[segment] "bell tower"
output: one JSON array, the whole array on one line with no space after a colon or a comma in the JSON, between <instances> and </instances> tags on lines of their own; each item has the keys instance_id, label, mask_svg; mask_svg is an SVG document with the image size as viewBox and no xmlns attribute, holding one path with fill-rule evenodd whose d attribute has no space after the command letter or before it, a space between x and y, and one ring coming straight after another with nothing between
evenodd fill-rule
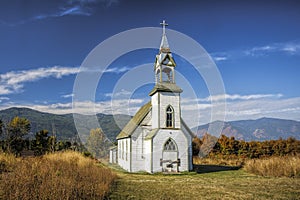
<instances>
[{"instance_id":1,"label":"bell tower","mask_svg":"<svg viewBox=\"0 0 300 200\"><path fill-rule=\"evenodd\" d=\"M181 127L180 95L182 89L176 85L175 76L175 70L176 64L171 52L167 38L166 33L166 28L167 24L164 19L161 24L162 26L162 38L158 54L157 53L154 65L155 81L155 86L149 94L151 96L152 112L152 130L157 128L162 129L180 129Z\"/></svg>"},{"instance_id":2,"label":"bell tower","mask_svg":"<svg viewBox=\"0 0 300 200\"><path fill-rule=\"evenodd\" d=\"M168 41L167 39L165 27L169 25L167 24L164 19L162 23L161 23L163 31L162 38L160 46L159 53L156 57L156 59L154 67L156 79L156 83L161 83L165 82L170 83L175 83L175 78L174 69L176 65L169 47Z\"/></svg>"}]
</instances>

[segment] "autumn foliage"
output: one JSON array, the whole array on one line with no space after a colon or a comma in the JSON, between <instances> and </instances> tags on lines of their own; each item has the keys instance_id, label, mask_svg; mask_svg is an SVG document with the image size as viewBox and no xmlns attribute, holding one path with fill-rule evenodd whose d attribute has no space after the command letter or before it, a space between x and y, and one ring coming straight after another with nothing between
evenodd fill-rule
<instances>
[{"instance_id":1,"label":"autumn foliage","mask_svg":"<svg viewBox=\"0 0 300 200\"><path fill-rule=\"evenodd\" d=\"M209 152L209 157L229 157L252 158L260 158L265 157L276 156L293 155L300 154L300 141L293 138L281 139L277 140L261 141L263 142L257 141L252 141L248 142L235 140L234 136L229 138L228 136L222 135L218 138L206 134L202 139L195 137L193 140L193 156L202 155L207 155Z\"/></svg>"}]
</instances>

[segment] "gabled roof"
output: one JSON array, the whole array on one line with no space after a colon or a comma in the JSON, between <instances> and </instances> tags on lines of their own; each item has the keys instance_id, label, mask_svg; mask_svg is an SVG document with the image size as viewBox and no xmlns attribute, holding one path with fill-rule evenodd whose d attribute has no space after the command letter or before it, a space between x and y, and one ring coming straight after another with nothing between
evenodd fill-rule
<instances>
[{"instance_id":1,"label":"gabled roof","mask_svg":"<svg viewBox=\"0 0 300 200\"><path fill-rule=\"evenodd\" d=\"M133 117L127 124L119 134L116 139L118 140L119 139L130 137L138 126L139 126L148 113L150 112L151 108L151 101L150 101L147 103L138 110L138 111Z\"/></svg>"},{"instance_id":2,"label":"gabled roof","mask_svg":"<svg viewBox=\"0 0 300 200\"><path fill-rule=\"evenodd\" d=\"M131 136L134 132L138 126L140 126L142 122L150 111L151 111L152 105L151 106L151 101L150 101L143 106L142 106L134 116L123 129L119 134L116 139L121 139L131 137ZM152 129L147 135L145 138L146 140L148 139L152 139L157 133L159 129L157 127L156 129ZM182 125L193 138L194 136L194 134L193 133L183 120L181 117L181 123Z\"/></svg>"},{"instance_id":3,"label":"gabled roof","mask_svg":"<svg viewBox=\"0 0 300 200\"><path fill-rule=\"evenodd\" d=\"M145 138L145 140L150 139L151 139L155 136L159 129L157 127L156 129L152 129L147 135Z\"/></svg>"},{"instance_id":4,"label":"gabled roof","mask_svg":"<svg viewBox=\"0 0 300 200\"><path fill-rule=\"evenodd\" d=\"M149 96L151 96L157 92L159 91L162 92L166 92L181 93L183 91L180 87L173 83L164 82L162 83L157 83L152 90L151 92L150 90Z\"/></svg>"}]
</instances>

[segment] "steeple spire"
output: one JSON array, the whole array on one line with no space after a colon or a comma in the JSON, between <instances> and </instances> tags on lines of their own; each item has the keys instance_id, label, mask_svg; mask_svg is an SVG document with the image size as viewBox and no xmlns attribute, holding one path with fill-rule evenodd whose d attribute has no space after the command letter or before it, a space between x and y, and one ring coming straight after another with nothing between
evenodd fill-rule
<instances>
[{"instance_id":1,"label":"steeple spire","mask_svg":"<svg viewBox=\"0 0 300 200\"><path fill-rule=\"evenodd\" d=\"M163 31L162 38L160 46L160 51L166 53L170 52L170 50L166 34L166 26L168 26L168 25L165 20L162 20L164 21L159 24L163 26L162 27Z\"/></svg>"},{"instance_id":2,"label":"steeple spire","mask_svg":"<svg viewBox=\"0 0 300 200\"><path fill-rule=\"evenodd\" d=\"M165 22L165 21L164 19L162 23L159 23L162 25L163 29L163 35L165 35L165 27L169 25Z\"/></svg>"},{"instance_id":3,"label":"steeple spire","mask_svg":"<svg viewBox=\"0 0 300 200\"><path fill-rule=\"evenodd\" d=\"M174 60L170 49L169 46L166 34L166 26L168 26L168 25L164 19L160 24L162 25L162 33L163 31L159 52L156 56L154 67L156 82L156 84L160 84L166 83L171 84L175 84L175 74L174 69L176 65L175 61Z\"/></svg>"}]
</instances>

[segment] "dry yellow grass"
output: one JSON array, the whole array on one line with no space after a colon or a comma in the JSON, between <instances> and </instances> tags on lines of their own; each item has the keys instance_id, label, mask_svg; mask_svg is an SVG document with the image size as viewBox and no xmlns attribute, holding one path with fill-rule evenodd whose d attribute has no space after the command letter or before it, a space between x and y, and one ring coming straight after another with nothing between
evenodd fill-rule
<instances>
[{"instance_id":1,"label":"dry yellow grass","mask_svg":"<svg viewBox=\"0 0 300 200\"><path fill-rule=\"evenodd\" d=\"M300 157L299 155L297 156L291 156L277 157L273 157L262 159L258 159L248 160L245 165L244 167L246 171L259 175L263 176L286 177L300 177Z\"/></svg>"},{"instance_id":2,"label":"dry yellow grass","mask_svg":"<svg viewBox=\"0 0 300 200\"><path fill-rule=\"evenodd\" d=\"M24 200L35 199L103 199L107 194L116 176L110 169L97 165L95 161L89 158L84 157L79 152L69 152L49 154L42 157L19 159L14 166L14 169L10 172L1 173L1 197L4 199L20 199Z\"/></svg>"},{"instance_id":3,"label":"dry yellow grass","mask_svg":"<svg viewBox=\"0 0 300 200\"><path fill-rule=\"evenodd\" d=\"M0 173L9 171L13 170L16 164L20 159L15 157L13 154L1 153L0 154Z\"/></svg>"},{"instance_id":4,"label":"dry yellow grass","mask_svg":"<svg viewBox=\"0 0 300 200\"><path fill-rule=\"evenodd\" d=\"M193 156L193 164L198 165L215 165L232 166L242 166L244 164L245 160L246 159L240 158L232 158L228 159L222 158L201 158L197 156Z\"/></svg>"}]
</instances>

